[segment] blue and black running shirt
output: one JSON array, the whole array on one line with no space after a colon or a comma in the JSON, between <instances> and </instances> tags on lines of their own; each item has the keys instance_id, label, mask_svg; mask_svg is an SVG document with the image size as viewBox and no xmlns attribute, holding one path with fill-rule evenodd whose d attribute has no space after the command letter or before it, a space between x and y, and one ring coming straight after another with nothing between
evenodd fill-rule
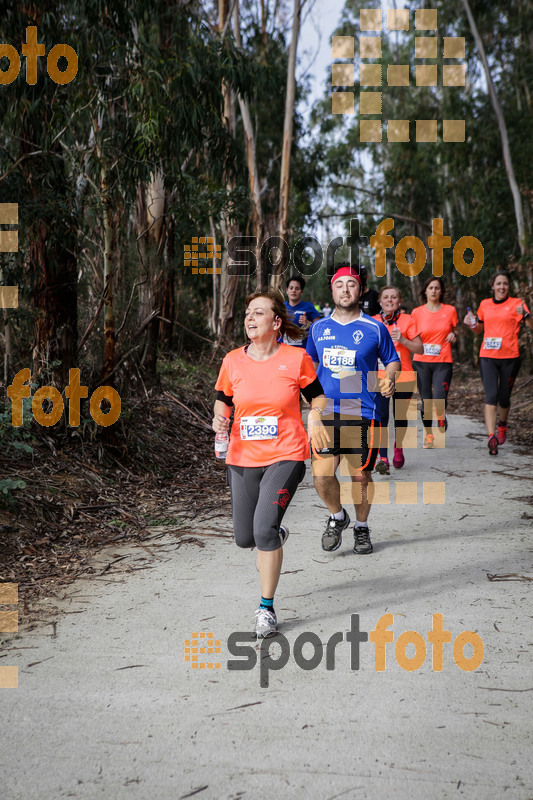
<instances>
[{"instance_id":1,"label":"blue and black running shirt","mask_svg":"<svg viewBox=\"0 0 533 800\"><path fill-rule=\"evenodd\" d=\"M315 322L311 328L307 343L307 351L317 365L317 375L328 401L326 413L336 412L380 421L380 416L376 401L376 395L379 390L378 373L378 358L382 363L380 367L399 360L396 350L385 325L361 312L359 319L346 323L340 323L332 316Z\"/></svg>"}]
</instances>

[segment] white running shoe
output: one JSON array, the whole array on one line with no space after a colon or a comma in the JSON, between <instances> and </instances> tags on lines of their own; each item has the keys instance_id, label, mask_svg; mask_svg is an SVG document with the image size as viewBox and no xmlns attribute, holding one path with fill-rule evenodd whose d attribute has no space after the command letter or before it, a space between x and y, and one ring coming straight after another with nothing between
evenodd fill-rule
<instances>
[{"instance_id":1,"label":"white running shoe","mask_svg":"<svg viewBox=\"0 0 533 800\"><path fill-rule=\"evenodd\" d=\"M277 626L277 620L275 612L263 607L259 607L255 612L256 620L255 628L253 633L257 639L266 638L276 635L278 631Z\"/></svg>"}]
</instances>

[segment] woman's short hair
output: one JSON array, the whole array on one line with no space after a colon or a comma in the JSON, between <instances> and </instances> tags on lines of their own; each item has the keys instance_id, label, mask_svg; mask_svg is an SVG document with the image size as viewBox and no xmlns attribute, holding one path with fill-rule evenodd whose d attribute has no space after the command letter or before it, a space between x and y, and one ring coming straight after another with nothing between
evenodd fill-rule
<instances>
[{"instance_id":1,"label":"woman's short hair","mask_svg":"<svg viewBox=\"0 0 533 800\"><path fill-rule=\"evenodd\" d=\"M380 289L378 296L378 301L380 300L382 295L384 291L389 290L393 290L397 292L399 298L400 304L402 301L402 295L401 291L398 287L391 285L386 285Z\"/></svg>"},{"instance_id":2,"label":"woman's short hair","mask_svg":"<svg viewBox=\"0 0 533 800\"><path fill-rule=\"evenodd\" d=\"M302 292L304 291L306 283L304 279L301 275L293 275L287 279L286 286L288 287L292 281L294 281L298 282L301 288Z\"/></svg>"}]
</instances>

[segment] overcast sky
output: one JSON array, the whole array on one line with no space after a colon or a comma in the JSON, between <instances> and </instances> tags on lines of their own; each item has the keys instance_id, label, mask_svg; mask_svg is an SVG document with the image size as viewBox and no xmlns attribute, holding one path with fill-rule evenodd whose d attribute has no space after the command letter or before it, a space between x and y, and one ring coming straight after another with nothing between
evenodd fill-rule
<instances>
[{"instance_id":1,"label":"overcast sky","mask_svg":"<svg viewBox=\"0 0 533 800\"><path fill-rule=\"evenodd\" d=\"M311 103L324 96L325 83L326 78L331 81L331 67L332 59L330 38L333 32L338 26L345 0L316 0L313 9L305 19L302 26L299 45L299 78L307 69L316 54L316 58L308 73L312 79L312 92Z\"/></svg>"}]
</instances>

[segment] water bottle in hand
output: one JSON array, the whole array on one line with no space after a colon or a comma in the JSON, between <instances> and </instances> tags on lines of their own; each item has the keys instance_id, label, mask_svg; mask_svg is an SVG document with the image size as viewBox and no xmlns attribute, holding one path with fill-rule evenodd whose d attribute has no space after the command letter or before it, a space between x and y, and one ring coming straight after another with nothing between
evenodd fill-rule
<instances>
[{"instance_id":1,"label":"water bottle in hand","mask_svg":"<svg viewBox=\"0 0 533 800\"><path fill-rule=\"evenodd\" d=\"M225 460L228 450L229 440L229 436L227 432L222 433L217 433L215 436L215 454L217 459Z\"/></svg>"},{"instance_id":2,"label":"water bottle in hand","mask_svg":"<svg viewBox=\"0 0 533 800\"><path fill-rule=\"evenodd\" d=\"M476 317L473 313L470 307L467 307L468 324L469 324L472 329L476 326L477 322Z\"/></svg>"}]
</instances>

